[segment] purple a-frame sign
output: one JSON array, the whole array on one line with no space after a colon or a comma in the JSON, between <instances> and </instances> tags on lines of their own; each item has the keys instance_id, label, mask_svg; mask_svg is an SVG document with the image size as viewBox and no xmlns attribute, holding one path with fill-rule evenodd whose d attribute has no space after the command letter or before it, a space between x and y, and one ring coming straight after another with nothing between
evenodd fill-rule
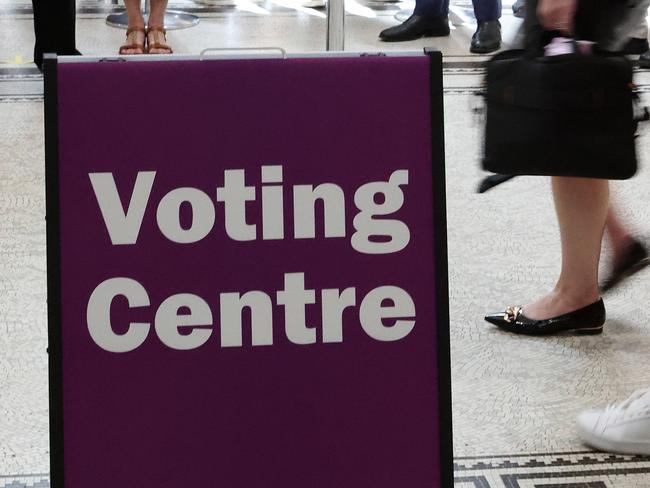
<instances>
[{"instance_id":1,"label":"purple a-frame sign","mask_svg":"<svg viewBox=\"0 0 650 488\"><path fill-rule=\"evenodd\" d=\"M441 55L429 53L419 55L319 57L297 56L286 59L226 59L110 62L61 58L46 60L46 124L52 488L174 487L277 488L431 488L452 486L451 417L447 291Z\"/></svg>"}]
</instances>

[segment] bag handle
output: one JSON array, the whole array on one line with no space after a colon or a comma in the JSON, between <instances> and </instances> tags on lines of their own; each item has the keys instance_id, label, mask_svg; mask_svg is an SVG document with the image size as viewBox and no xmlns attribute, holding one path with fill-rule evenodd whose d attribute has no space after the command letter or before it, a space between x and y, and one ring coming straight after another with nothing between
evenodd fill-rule
<instances>
[{"instance_id":1,"label":"bag handle","mask_svg":"<svg viewBox=\"0 0 650 488\"><path fill-rule=\"evenodd\" d=\"M580 55L588 55L598 51L597 43L579 40L574 37L567 37L567 35L557 30L541 30L535 37L535 42L528 46L524 55L525 58L532 59L543 57L554 57L546 55L547 47L553 43L555 39L565 39L569 41L572 47L572 52L559 53L567 55L571 54ZM589 54L585 53L581 47L581 43L589 43L590 47Z\"/></svg>"}]
</instances>

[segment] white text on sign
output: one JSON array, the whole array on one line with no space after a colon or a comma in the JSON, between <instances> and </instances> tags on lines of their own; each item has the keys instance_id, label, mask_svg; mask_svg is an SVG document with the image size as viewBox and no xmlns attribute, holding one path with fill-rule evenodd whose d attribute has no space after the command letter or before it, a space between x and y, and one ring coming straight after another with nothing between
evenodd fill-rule
<instances>
[{"instance_id":1,"label":"white text on sign","mask_svg":"<svg viewBox=\"0 0 650 488\"><path fill-rule=\"evenodd\" d=\"M350 239L354 251L366 254L386 254L398 252L406 247L410 239L409 229L404 222L395 219L381 218L398 211L404 203L404 195L401 186L408 184L408 170L395 170L386 181L369 182L359 187L354 194L354 202L358 211L352 222L355 231ZM112 173L90 173L89 177L112 245L136 245L156 176L155 171L140 171L138 175L125 211ZM197 188L183 187L169 191L157 204L156 219L161 233L172 242L190 244L199 242L211 232L216 220L215 198ZM346 236L345 194L341 187L333 183L325 183L318 185L293 185L293 238L298 239L316 239L316 214L317 202L322 202L324 238L341 238ZM225 229L229 238L235 241L252 241L258 239L258 224L248 222L247 205L257 200L257 188L246 185L244 169L225 170L223 186L216 187L216 202L223 203ZM283 171L282 166L262 166L261 202L262 206L261 239L266 240L285 239ZM181 207L188 204L192 212L191 224L184 227L181 222Z\"/></svg>"},{"instance_id":2,"label":"white text on sign","mask_svg":"<svg viewBox=\"0 0 650 488\"><path fill-rule=\"evenodd\" d=\"M344 310L356 308L359 324L368 337L383 342L400 341L414 329L416 312L414 301L405 289L391 285L378 286L358 300L356 287L317 290L306 288L304 273L284 273L284 289L271 293L257 290L219 293L219 331L221 347L243 347L244 317L250 313L251 346L271 346L274 338L273 306L284 307L284 333L290 343L301 345L317 343L317 324L306 323L306 307L320 305L320 336L323 343L341 343L344 338ZM213 198L203 191L192 187L176 188L165 194L156 205L156 222L161 234L174 243L190 245L206 238L215 226L218 204L223 204L224 227L228 238L240 242L257 240L261 229L261 240L285 240L285 208L282 166L261 166L261 223L250 222L246 205L257 200L257 188L246 185L244 169L225 170L223 186L217 186ZM213 335L214 318L211 307L203 297L189 293L173 294L160 303L150 321L119 324L126 332L118 334L111 318L111 309L116 297L126 298L130 309L152 306L145 286L132 278L120 276L108 279L99 284L90 295L86 316L88 330L93 341L104 350L116 353L134 351L146 341L153 327L159 340L168 347L177 350L191 350L203 346ZM408 184L408 169L392 171L387 181L375 181L363 184L353 194L357 211L352 222L354 230L350 240L352 248L359 253L374 255L400 252L409 244L411 236L408 226L400 220L387 217L401 209L406 198L401 187ZM136 245L149 203L156 176L155 171L139 171L125 210L112 173L89 173L89 179L112 246ZM346 238L346 208L344 190L334 182L316 185L293 185L293 239L316 239L317 208L322 208L323 238ZM191 223L183 222L181 216L182 206L191 207Z\"/></svg>"}]
</instances>

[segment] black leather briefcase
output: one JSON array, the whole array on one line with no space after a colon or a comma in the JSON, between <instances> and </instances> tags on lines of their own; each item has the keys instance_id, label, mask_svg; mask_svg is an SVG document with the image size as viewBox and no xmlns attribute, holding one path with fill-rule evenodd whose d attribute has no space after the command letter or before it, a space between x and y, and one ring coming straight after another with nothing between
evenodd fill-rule
<instances>
[{"instance_id":1,"label":"black leather briefcase","mask_svg":"<svg viewBox=\"0 0 650 488\"><path fill-rule=\"evenodd\" d=\"M625 57L601 54L586 55L574 53L548 57L531 57L525 50L512 50L497 54L487 64L485 151L483 165L485 170L506 175L531 175L568 176L611 179L627 179L635 174L637 167L635 144L636 126L634 108L633 67Z\"/></svg>"}]
</instances>

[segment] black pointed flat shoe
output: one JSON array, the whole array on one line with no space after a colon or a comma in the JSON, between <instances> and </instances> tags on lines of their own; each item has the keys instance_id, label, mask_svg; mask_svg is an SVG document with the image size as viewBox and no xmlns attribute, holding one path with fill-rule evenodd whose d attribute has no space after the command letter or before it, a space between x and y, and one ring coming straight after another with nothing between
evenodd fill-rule
<instances>
[{"instance_id":1,"label":"black pointed flat shoe","mask_svg":"<svg viewBox=\"0 0 650 488\"><path fill-rule=\"evenodd\" d=\"M485 316L485 320L511 333L530 335L548 335L566 331L573 331L579 334L598 334L602 333L606 315L604 304L602 298L596 302L578 310L545 320L536 320L528 318L524 315L521 307L508 307L505 312Z\"/></svg>"},{"instance_id":2,"label":"black pointed flat shoe","mask_svg":"<svg viewBox=\"0 0 650 488\"><path fill-rule=\"evenodd\" d=\"M644 268L650 264L650 257L647 249L641 242L634 240L630 245L622 259L615 267L607 278L603 283L601 287L601 292L606 292L617 286L625 279L631 276Z\"/></svg>"}]
</instances>

